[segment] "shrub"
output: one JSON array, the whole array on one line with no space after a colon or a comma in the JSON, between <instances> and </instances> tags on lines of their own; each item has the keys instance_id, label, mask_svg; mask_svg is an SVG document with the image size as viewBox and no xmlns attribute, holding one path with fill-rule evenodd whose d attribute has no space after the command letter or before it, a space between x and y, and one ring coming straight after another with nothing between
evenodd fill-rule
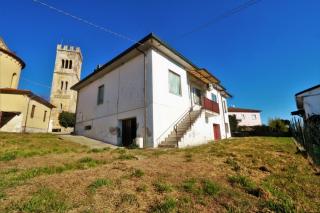
<instances>
[{"instance_id":1,"label":"shrub","mask_svg":"<svg viewBox=\"0 0 320 213\"><path fill-rule=\"evenodd\" d=\"M74 127L75 125L76 120L75 115L75 113L67 112L64 111L60 113L58 118L59 120L59 124L64 127L66 128L70 127Z\"/></svg>"},{"instance_id":2,"label":"shrub","mask_svg":"<svg viewBox=\"0 0 320 213\"><path fill-rule=\"evenodd\" d=\"M15 160L17 155L17 153L15 152L6 152L0 155L0 161L6 161Z\"/></svg>"}]
</instances>

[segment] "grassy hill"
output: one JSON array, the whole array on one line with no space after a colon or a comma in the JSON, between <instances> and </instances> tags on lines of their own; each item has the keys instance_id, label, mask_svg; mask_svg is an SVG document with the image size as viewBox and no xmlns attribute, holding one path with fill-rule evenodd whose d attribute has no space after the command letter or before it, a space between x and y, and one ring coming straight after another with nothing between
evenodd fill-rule
<instances>
[{"instance_id":1,"label":"grassy hill","mask_svg":"<svg viewBox=\"0 0 320 213\"><path fill-rule=\"evenodd\" d=\"M295 146L290 138L255 137L224 140L193 148L168 150L156 149L141 150L135 149L91 149L63 140L49 134L16 134L0 133L0 212L213 212L320 212L320 177L315 174L308 162L302 155L298 153Z\"/></svg>"}]
</instances>

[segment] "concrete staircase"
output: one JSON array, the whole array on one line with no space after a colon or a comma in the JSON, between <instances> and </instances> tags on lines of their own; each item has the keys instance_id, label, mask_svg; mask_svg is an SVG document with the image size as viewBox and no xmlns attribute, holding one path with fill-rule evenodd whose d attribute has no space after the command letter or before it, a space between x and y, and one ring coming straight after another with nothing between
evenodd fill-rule
<instances>
[{"instance_id":1,"label":"concrete staircase","mask_svg":"<svg viewBox=\"0 0 320 213\"><path fill-rule=\"evenodd\" d=\"M200 115L201 114L201 110L194 110L189 112L179 121L178 121L174 128L171 132L165 139L164 141L159 144L159 147L162 148L173 148L178 147L178 143L181 139L191 127L192 125Z\"/></svg>"}]
</instances>

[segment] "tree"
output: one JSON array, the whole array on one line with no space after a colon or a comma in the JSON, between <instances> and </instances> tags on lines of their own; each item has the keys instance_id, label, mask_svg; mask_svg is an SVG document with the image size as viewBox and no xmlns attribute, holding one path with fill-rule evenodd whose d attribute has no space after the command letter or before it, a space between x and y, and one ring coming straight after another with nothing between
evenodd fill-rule
<instances>
[{"instance_id":1,"label":"tree","mask_svg":"<svg viewBox=\"0 0 320 213\"><path fill-rule=\"evenodd\" d=\"M285 120L278 118L273 118L275 119L270 119L268 123L269 127L273 130L277 132L288 132L289 128L288 125L287 125Z\"/></svg>"},{"instance_id":2,"label":"tree","mask_svg":"<svg viewBox=\"0 0 320 213\"><path fill-rule=\"evenodd\" d=\"M229 120L231 132L235 132L238 131L238 126L239 122L238 118L237 120L235 115L229 115Z\"/></svg>"},{"instance_id":3,"label":"tree","mask_svg":"<svg viewBox=\"0 0 320 213\"><path fill-rule=\"evenodd\" d=\"M64 111L59 114L59 124L64 127L66 128L70 127L74 127L75 125L75 121L76 121L75 117L75 113L67 112Z\"/></svg>"}]
</instances>

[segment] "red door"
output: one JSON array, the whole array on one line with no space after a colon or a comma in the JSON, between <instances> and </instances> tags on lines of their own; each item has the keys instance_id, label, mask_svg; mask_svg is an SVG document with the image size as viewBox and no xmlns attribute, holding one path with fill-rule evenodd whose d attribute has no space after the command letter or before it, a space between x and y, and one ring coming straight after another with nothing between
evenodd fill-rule
<instances>
[{"instance_id":1,"label":"red door","mask_svg":"<svg viewBox=\"0 0 320 213\"><path fill-rule=\"evenodd\" d=\"M220 140L221 139L220 126L219 124L213 124L214 138L214 140Z\"/></svg>"}]
</instances>

